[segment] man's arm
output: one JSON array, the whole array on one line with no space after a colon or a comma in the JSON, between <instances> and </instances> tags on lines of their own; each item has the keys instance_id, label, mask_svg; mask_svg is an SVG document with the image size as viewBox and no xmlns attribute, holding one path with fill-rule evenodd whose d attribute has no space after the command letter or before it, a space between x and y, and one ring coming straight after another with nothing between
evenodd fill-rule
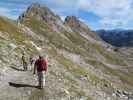
<instances>
[{"instance_id":1,"label":"man's arm","mask_svg":"<svg viewBox=\"0 0 133 100\"><path fill-rule=\"evenodd\" d=\"M33 74L36 74L36 61L34 65L34 70Z\"/></svg>"},{"instance_id":2,"label":"man's arm","mask_svg":"<svg viewBox=\"0 0 133 100\"><path fill-rule=\"evenodd\" d=\"M48 66L48 62L45 58L45 72L47 72Z\"/></svg>"}]
</instances>

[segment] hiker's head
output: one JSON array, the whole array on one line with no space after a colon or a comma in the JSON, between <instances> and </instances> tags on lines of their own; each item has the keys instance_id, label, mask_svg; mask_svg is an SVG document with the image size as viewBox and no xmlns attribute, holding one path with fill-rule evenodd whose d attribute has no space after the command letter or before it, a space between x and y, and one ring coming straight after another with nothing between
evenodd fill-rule
<instances>
[{"instance_id":1,"label":"hiker's head","mask_svg":"<svg viewBox=\"0 0 133 100\"><path fill-rule=\"evenodd\" d=\"M41 55L39 55L39 59L43 59L43 56Z\"/></svg>"},{"instance_id":2,"label":"hiker's head","mask_svg":"<svg viewBox=\"0 0 133 100\"><path fill-rule=\"evenodd\" d=\"M22 55L25 55L27 53L23 52L22 51Z\"/></svg>"},{"instance_id":3,"label":"hiker's head","mask_svg":"<svg viewBox=\"0 0 133 100\"><path fill-rule=\"evenodd\" d=\"M44 51L43 53L39 53L39 59L47 59L48 57L46 53Z\"/></svg>"}]
</instances>

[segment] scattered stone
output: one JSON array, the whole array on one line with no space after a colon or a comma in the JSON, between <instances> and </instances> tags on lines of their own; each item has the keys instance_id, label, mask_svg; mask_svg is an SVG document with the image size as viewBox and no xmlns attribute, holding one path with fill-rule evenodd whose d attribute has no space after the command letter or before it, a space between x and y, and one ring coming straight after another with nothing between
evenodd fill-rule
<instances>
[{"instance_id":1,"label":"scattered stone","mask_svg":"<svg viewBox=\"0 0 133 100\"><path fill-rule=\"evenodd\" d=\"M89 78L85 76L81 76L80 80L85 81L89 80L87 79Z\"/></svg>"},{"instance_id":2,"label":"scattered stone","mask_svg":"<svg viewBox=\"0 0 133 100\"><path fill-rule=\"evenodd\" d=\"M104 83L104 87L107 87L105 88L109 87L108 84Z\"/></svg>"},{"instance_id":3,"label":"scattered stone","mask_svg":"<svg viewBox=\"0 0 133 100\"><path fill-rule=\"evenodd\" d=\"M133 100L133 97L132 93L130 93L126 91L118 90L117 90L111 95L113 96L121 98L125 100Z\"/></svg>"},{"instance_id":4,"label":"scattered stone","mask_svg":"<svg viewBox=\"0 0 133 100\"><path fill-rule=\"evenodd\" d=\"M64 89L64 91L68 96L70 94L68 90Z\"/></svg>"},{"instance_id":5,"label":"scattered stone","mask_svg":"<svg viewBox=\"0 0 133 100\"><path fill-rule=\"evenodd\" d=\"M13 44L15 43L10 43L9 46L13 49L17 48L17 45Z\"/></svg>"},{"instance_id":6,"label":"scattered stone","mask_svg":"<svg viewBox=\"0 0 133 100\"><path fill-rule=\"evenodd\" d=\"M29 95L31 95L31 91L30 90L26 93Z\"/></svg>"}]
</instances>

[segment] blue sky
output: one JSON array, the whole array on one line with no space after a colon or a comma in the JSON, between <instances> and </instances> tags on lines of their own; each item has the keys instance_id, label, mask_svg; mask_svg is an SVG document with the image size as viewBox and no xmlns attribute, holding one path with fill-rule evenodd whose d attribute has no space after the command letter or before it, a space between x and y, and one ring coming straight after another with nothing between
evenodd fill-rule
<instances>
[{"instance_id":1,"label":"blue sky","mask_svg":"<svg viewBox=\"0 0 133 100\"><path fill-rule=\"evenodd\" d=\"M84 22L91 28L95 30L96 29L109 29L120 28L129 29L133 29L133 0L0 0L0 15L2 16L6 16L13 19L17 19L17 18L21 13L25 11L28 6L32 3L38 2L39 3L46 5L50 8L56 13L60 15L62 19L64 19L66 15L67 16L73 15L78 17L78 18Z\"/></svg>"}]
</instances>

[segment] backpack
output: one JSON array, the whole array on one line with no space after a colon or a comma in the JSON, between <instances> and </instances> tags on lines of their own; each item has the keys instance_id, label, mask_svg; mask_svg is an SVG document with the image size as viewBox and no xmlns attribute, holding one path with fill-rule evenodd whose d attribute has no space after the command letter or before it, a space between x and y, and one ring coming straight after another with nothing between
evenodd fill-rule
<instances>
[{"instance_id":1,"label":"backpack","mask_svg":"<svg viewBox=\"0 0 133 100\"><path fill-rule=\"evenodd\" d=\"M37 71L40 71L38 72L42 71L46 71L47 69L47 61L43 59L40 59L36 61L37 69Z\"/></svg>"}]
</instances>

